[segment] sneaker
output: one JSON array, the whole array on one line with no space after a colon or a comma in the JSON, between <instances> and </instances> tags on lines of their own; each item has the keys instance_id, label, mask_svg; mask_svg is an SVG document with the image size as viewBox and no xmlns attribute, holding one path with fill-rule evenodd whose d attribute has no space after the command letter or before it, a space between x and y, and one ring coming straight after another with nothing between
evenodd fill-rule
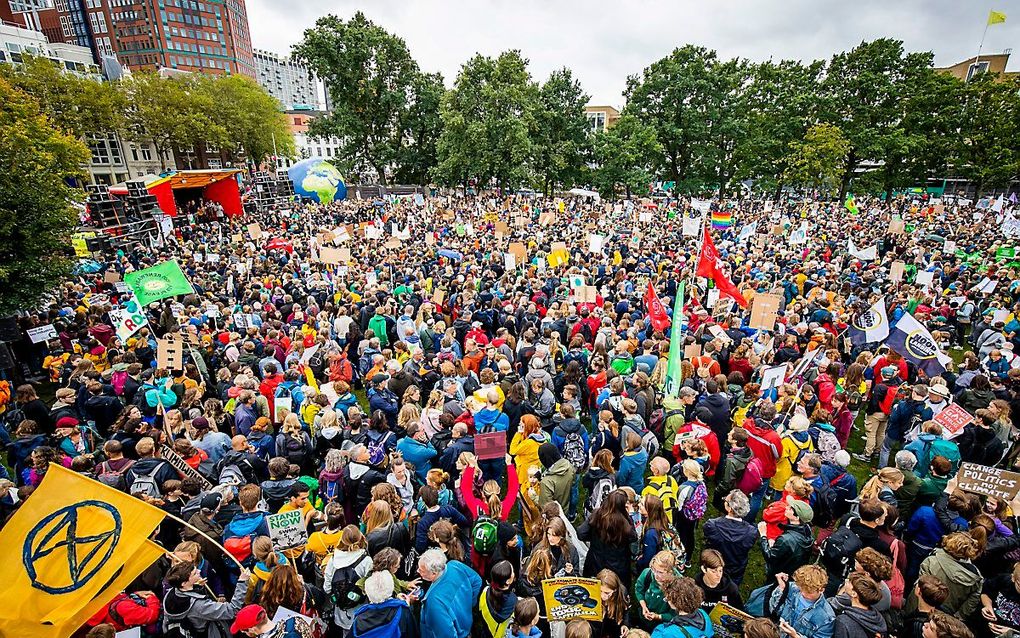
<instances>
[{"instance_id":1,"label":"sneaker","mask_svg":"<svg viewBox=\"0 0 1020 638\"><path fill-rule=\"evenodd\" d=\"M872 456L860 453L853 453L851 456L855 459L864 463L870 463L872 460Z\"/></svg>"}]
</instances>

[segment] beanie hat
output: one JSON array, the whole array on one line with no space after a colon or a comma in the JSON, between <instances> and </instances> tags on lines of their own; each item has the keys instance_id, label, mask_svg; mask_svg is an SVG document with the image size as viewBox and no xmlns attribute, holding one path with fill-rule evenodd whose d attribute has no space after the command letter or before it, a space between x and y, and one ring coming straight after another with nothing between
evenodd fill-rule
<instances>
[{"instance_id":1,"label":"beanie hat","mask_svg":"<svg viewBox=\"0 0 1020 638\"><path fill-rule=\"evenodd\" d=\"M560 453L556 445L550 442L546 442L539 447L538 454L542 466L547 469L557 462L561 457Z\"/></svg>"}]
</instances>

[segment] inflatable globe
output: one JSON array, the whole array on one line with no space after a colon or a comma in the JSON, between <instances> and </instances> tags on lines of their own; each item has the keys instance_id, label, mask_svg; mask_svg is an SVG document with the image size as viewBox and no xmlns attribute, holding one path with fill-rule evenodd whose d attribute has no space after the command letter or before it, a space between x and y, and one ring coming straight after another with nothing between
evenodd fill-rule
<instances>
[{"instance_id":1,"label":"inflatable globe","mask_svg":"<svg viewBox=\"0 0 1020 638\"><path fill-rule=\"evenodd\" d=\"M329 203L335 201L341 201L346 198L347 190L340 173L336 167L321 158L310 158L299 162L288 169L288 175L293 182L296 194L312 199L321 203Z\"/></svg>"}]
</instances>

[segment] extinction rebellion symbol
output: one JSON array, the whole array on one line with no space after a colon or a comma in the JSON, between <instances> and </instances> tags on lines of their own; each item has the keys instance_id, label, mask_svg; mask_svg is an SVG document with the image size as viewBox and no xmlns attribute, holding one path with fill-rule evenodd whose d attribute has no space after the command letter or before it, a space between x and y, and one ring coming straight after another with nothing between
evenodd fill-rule
<instances>
[{"instance_id":1,"label":"extinction rebellion symbol","mask_svg":"<svg viewBox=\"0 0 1020 638\"><path fill-rule=\"evenodd\" d=\"M904 342L906 350L913 356L919 360L930 359L934 359L938 350L937 345L926 335L920 331L914 331L908 334Z\"/></svg>"},{"instance_id":2,"label":"extinction rebellion symbol","mask_svg":"<svg viewBox=\"0 0 1020 638\"><path fill-rule=\"evenodd\" d=\"M93 500L87 500L60 509L43 518L27 535L23 547L23 563L33 587L50 594L63 594L75 591L86 585L102 568L111 557L121 537L122 521L120 513L110 504Z\"/></svg>"}]
</instances>

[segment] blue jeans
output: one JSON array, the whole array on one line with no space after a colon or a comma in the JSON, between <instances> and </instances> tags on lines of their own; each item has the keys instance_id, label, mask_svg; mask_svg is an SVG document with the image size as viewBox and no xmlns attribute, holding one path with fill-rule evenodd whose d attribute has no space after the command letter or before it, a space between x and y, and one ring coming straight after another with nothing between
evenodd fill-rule
<instances>
[{"instance_id":1,"label":"blue jeans","mask_svg":"<svg viewBox=\"0 0 1020 638\"><path fill-rule=\"evenodd\" d=\"M888 461L894 445L898 444L900 442L885 435L880 451L878 468L883 468L889 465Z\"/></svg>"},{"instance_id":2,"label":"blue jeans","mask_svg":"<svg viewBox=\"0 0 1020 638\"><path fill-rule=\"evenodd\" d=\"M580 474L575 474L575 477L571 489L569 504L567 515L572 522L576 515L579 497L579 486L581 479Z\"/></svg>"},{"instance_id":3,"label":"blue jeans","mask_svg":"<svg viewBox=\"0 0 1020 638\"><path fill-rule=\"evenodd\" d=\"M491 460L485 460L477 462L485 480L492 480L502 485L503 480L505 473L506 464L504 459L493 459Z\"/></svg>"}]
</instances>

